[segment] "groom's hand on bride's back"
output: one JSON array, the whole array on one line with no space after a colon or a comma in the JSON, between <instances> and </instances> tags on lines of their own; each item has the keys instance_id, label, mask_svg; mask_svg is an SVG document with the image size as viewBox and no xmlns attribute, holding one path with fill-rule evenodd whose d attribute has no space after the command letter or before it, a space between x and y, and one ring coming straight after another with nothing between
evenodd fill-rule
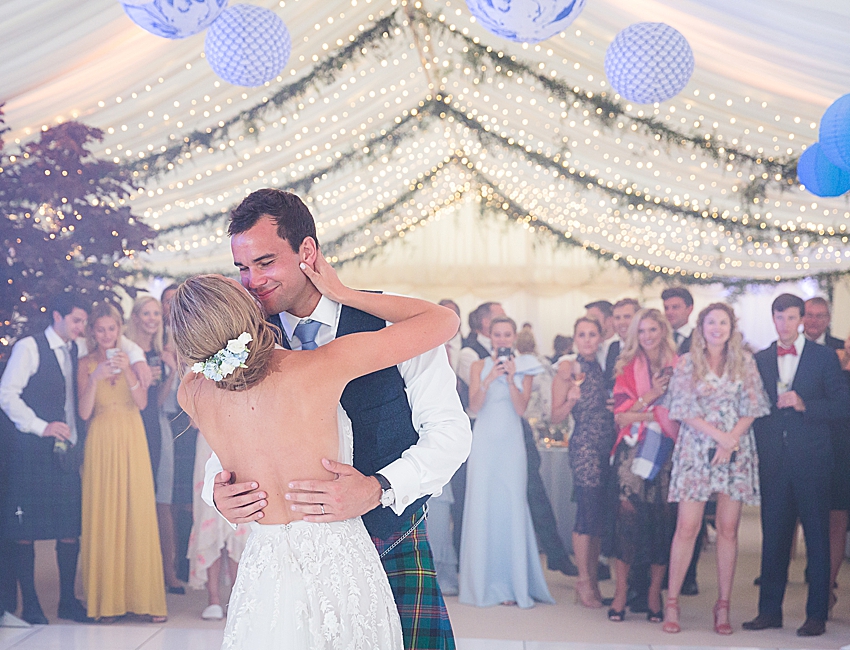
<instances>
[{"instance_id":1,"label":"groom's hand on bride's back","mask_svg":"<svg viewBox=\"0 0 850 650\"><path fill-rule=\"evenodd\" d=\"M285 499L290 502L292 511L304 513L304 521L316 523L347 520L365 514L380 505L382 491L379 481L373 476L365 476L352 466L323 458L322 465L329 471L337 475L334 480L315 480L295 481L288 484L291 491L285 495Z\"/></svg>"},{"instance_id":2,"label":"groom's hand on bride's back","mask_svg":"<svg viewBox=\"0 0 850 650\"><path fill-rule=\"evenodd\" d=\"M264 515L262 510L267 504L265 492L258 490L257 482L234 483L235 476L226 469L216 475L213 490L213 500L216 507L225 519L233 524L244 524L261 519Z\"/></svg>"}]
</instances>

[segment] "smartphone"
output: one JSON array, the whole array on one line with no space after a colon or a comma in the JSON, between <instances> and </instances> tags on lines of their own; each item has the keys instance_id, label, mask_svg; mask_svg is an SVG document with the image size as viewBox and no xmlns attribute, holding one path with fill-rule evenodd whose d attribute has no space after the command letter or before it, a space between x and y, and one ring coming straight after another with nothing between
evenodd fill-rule
<instances>
[{"instance_id":1,"label":"smartphone","mask_svg":"<svg viewBox=\"0 0 850 650\"><path fill-rule=\"evenodd\" d=\"M500 362L507 361L513 357L513 352L511 348L507 347L501 347L497 349L497 357Z\"/></svg>"},{"instance_id":2,"label":"smartphone","mask_svg":"<svg viewBox=\"0 0 850 650\"><path fill-rule=\"evenodd\" d=\"M117 355L121 351L117 348L113 348L105 350L107 360L110 360ZM112 370L112 374L120 374L122 369L115 367Z\"/></svg>"}]
</instances>

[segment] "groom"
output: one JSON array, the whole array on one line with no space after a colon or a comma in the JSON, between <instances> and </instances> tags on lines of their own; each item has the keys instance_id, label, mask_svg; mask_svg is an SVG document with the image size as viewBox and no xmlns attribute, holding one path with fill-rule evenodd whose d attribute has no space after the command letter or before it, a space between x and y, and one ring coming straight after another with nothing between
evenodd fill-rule
<instances>
[{"instance_id":1,"label":"groom","mask_svg":"<svg viewBox=\"0 0 850 650\"><path fill-rule=\"evenodd\" d=\"M286 497L308 522L330 522L361 516L381 556L400 615L406 648L450 649L455 647L451 626L439 587L425 530L425 503L430 495L438 494L470 452L471 431L455 390L455 380L443 346L407 362L351 381L340 400L352 422L354 438L354 467L325 459L325 467L338 475L335 481L295 481ZM283 331L282 344L288 348L310 350L350 333L382 329L386 323L361 311L345 307L322 296L300 269L301 262L313 266L319 253L315 225L309 210L297 196L273 188L253 192L233 211L229 228L233 258L244 287L262 303L270 320ZM204 499L234 525L261 519L267 496L256 483L235 483L214 454L207 465Z\"/></svg>"}]
</instances>

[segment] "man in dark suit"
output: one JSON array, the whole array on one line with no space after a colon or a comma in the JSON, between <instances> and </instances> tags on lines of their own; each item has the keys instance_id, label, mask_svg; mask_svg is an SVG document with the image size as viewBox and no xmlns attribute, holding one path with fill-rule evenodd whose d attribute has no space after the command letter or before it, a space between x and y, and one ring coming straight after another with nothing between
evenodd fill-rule
<instances>
[{"instance_id":1,"label":"man in dark suit","mask_svg":"<svg viewBox=\"0 0 850 650\"><path fill-rule=\"evenodd\" d=\"M837 576L844 558L846 537L850 515L850 420L844 419L835 423L832 428L833 459L834 463L830 494L830 553L831 563L830 582L833 592L830 596L830 610L837 600L835 593ZM830 334L831 315L829 303L823 297L815 297L806 301L803 322L805 337L809 340L835 350L844 350L844 341Z\"/></svg>"},{"instance_id":2,"label":"man in dark suit","mask_svg":"<svg viewBox=\"0 0 850 650\"><path fill-rule=\"evenodd\" d=\"M690 350L691 338L693 327L689 323L689 319L694 307L694 301L691 293L685 287L671 287L661 292L665 315L673 331L673 337L679 354L684 354Z\"/></svg>"},{"instance_id":3,"label":"man in dark suit","mask_svg":"<svg viewBox=\"0 0 850 650\"><path fill-rule=\"evenodd\" d=\"M764 387L772 404L770 415L757 419L754 426L758 453L761 494L762 554L759 611L757 618L743 624L744 629L753 630L782 627L782 606L787 580L793 532L798 518L802 523L806 544L809 584L805 623L796 631L799 636L823 635L828 612L829 578L829 521L831 472L833 468L831 430L833 423L850 416L850 390L834 351L807 340L799 331L805 311L805 303L797 296L782 293L772 304L772 314L779 340L755 356Z\"/></svg>"}]
</instances>

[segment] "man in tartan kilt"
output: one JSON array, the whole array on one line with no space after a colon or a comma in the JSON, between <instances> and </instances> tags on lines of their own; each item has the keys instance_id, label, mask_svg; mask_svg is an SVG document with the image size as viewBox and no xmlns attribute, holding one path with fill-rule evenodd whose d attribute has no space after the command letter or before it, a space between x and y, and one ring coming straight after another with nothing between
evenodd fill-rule
<instances>
[{"instance_id":1,"label":"man in tartan kilt","mask_svg":"<svg viewBox=\"0 0 850 650\"><path fill-rule=\"evenodd\" d=\"M60 580L59 617L80 622L88 620L85 609L75 596L75 584L81 527L81 486L80 471L84 426L77 414L76 376L77 350L75 341L84 331L87 315L82 298L72 293L65 293L54 299L49 306L53 324L44 331L18 341L14 346L0 384L0 407L14 426L5 439L8 457L0 506L0 529L3 533L4 551L14 554L13 563L23 602L22 618L30 624L48 624L39 602L34 583L34 540L56 540L56 551Z\"/></svg>"},{"instance_id":2,"label":"man in tartan kilt","mask_svg":"<svg viewBox=\"0 0 850 650\"><path fill-rule=\"evenodd\" d=\"M309 522L333 522L361 516L382 560L400 615L406 649L451 649L456 647L425 530L428 496L438 494L467 456L471 445L471 429L456 393L454 377L443 346L410 361L351 381L344 391L340 402L351 420L354 437L354 466L325 459L325 468L337 475L334 481L297 481L290 484L292 507ZM340 305L322 296L298 267L319 254L315 226L307 206L295 195L275 189L263 189L249 195L232 213L229 231L233 255L243 285L258 299L283 334L281 344L290 349L312 350L344 334L382 329L386 323L366 313ZM267 496L255 483L235 483L214 454L207 464L204 499L234 525L261 519Z\"/></svg>"}]
</instances>

